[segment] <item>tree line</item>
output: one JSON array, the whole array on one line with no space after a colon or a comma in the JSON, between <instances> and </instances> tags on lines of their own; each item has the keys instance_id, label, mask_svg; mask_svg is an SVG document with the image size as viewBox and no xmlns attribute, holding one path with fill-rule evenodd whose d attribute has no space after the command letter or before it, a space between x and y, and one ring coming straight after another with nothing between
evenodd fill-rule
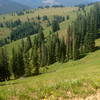
<instances>
[{"instance_id":1,"label":"tree line","mask_svg":"<svg viewBox=\"0 0 100 100\"><path fill-rule=\"evenodd\" d=\"M47 23L47 27L51 26L52 28L52 32L56 31L55 30L54 28L55 28L54 26L57 22L58 27L60 25L58 24L64 21L69 19L69 16L53 16L53 20L51 22L48 17L49 16L43 15L45 16L41 17L39 15L35 18L29 19L27 16L27 20L26 22L22 22L20 19L13 21L7 21L0 23L0 27L3 28L5 27L10 29L11 31L10 35L4 38L5 39L0 39L0 46L2 46L6 44L11 43L13 41L26 37L30 35L37 34L39 29L42 28L43 30L42 24L41 26L42 21L45 23ZM39 21L34 21L37 20Z\"/></svg>"},{"instance_id":2,"label":"tree line","mask_svg":"<svg viewBox=\"0 0 100 100\"><path fill-rule=\"evenodd\" d=\"M59 37L59 35L57 32L58 29L59 31L58 24L53 23L54 27L52 28L56 29L55 34L52 34L52 33L47 37L45 37L42 29L40 28L38 33L35 37L34 35L34 40L31 39L29 35L26 40L24 40L22 39L21 43L18 48L18 50L15 48L12 49L12 55L11 60L7 55L7 53L5 49L3 48L1 49L0 56L0 81L9 80L11 75L14 75L15 79L18 78L25 76L37 75L40 74L40 68L50 65L56 62L64 63L70 60L75 60L79 59L83 56L87 54L89 52L93 52L95 49L95 44L96 34L98 30L99 28L100 30L100 8L99 4L96 4L87 12L85 9L80 11L77 15L77 16L76 20L71 23L67 28L66 36L64 37Z\"/></svg>"}]
</instances>

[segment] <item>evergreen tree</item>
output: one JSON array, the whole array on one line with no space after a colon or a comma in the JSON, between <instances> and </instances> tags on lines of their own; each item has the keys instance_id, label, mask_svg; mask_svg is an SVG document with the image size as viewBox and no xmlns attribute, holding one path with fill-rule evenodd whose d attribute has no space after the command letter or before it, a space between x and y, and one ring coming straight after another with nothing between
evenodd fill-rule
<instances>
[{"instance_id":1,"label":"evergreen tree","mask_svg":"<svg viewBox=\"0 0 100 100\"><path fill-rule=\"evenodd\" d=\"M72 59L72 32L71 25L69 25L67 29L67 33L66 42L66 60Z\"/></svg>"},{"instance_id":2,"label":"evergreen tree","mask_svg":"<svg viewBox=\"0 0 100 100\"><path fill-rule=\"evenodd\" d=\"M80 36L81 38L80 34L82 33L81 28L82 27L78 25L80 25L80 18L76 18L78 19L74 22L74 26L71 27L75 29L71 29L74 31L72 31L73 37L72 42L73 40L72 46L73 44L73 49L72 47L73 53L73 60L75 60L79 59L80 55L79 48L80 50Z\"/></svg>"},{"instance_id":3,"label":"evergreen tree","mask_svg":"<svg viewBox=\"0 0 100 100\"><path fill-rule=\"evenodd\" d=\"M39 60L38 52L39 54L38 45L38 37L36 37L38 36L34 37L34 44L32 48L32 53L31 54L33 67L35 68L35 73L34 71L35 75L37 75L39 74L39 67L40 69Z\"/></svg>"},{"instance_id":4,"label":"evergreen tree","mask_svg":"<svg viewBox=\"0 0 100 100\"><path fill-rule=\"evenodd\" d=\"M60 42L60 54L61 52L60 56L61 56L60 60L63 64L65 62L66 56L66 47L64 38L62 38Z\"/></svg>"},{"instance_id":5,"label":"evergreen tree","mask_svg":"<svg viewBox=\"0 0 100 100\"><path fill-rule=\"evenodd\" d=\"M60 28L59 24L57 20L53 20L52 25L52 30L53 32L57 32Z\"/></svg>"},{"instance_id":6,"label":"evergreen tree","mask_svg":"<svg viewBox=\"0 0 100 100\"><path fill-rule=\"evenodd\" d=\"M47 41L47 45L48 57L48 65L52 64L56 61L55 50L55 43L56 45L55 40L54 36L55 37L54 35L50 35Z\"/></svg>"},{"instance_id":7,"label":"evergreen tree","mask_svg":"<svg viewBox=\"0 0 100 100\"><path fill-rule=\"evenodd\" d=\"M39 59L38 57L40 67L44 66L43 61L44 63L45 53L45 39L42 29L40 29L38 36L38 55Z\"/></svg>"},{"instance_id":8,"label":"evergreen tree","mask_svg":"<svg viewBox=\"0 0 100 100\"><path fill-rule=\"evenodd\" d=\"M85 36L84 44L85 48L85 51L86 53L94 51L95 46L94 35L93 33L87 33Z\"/></svg>"},{"instance_id":9,"label":"evergreen tree","mask_svg":"<svg viewBox=\"0 0 100 100\"><path fill-rule=\"evenodd\" d=\"M30 36L28 36L25 42L26 42L25 45L25 52L29 51L30 49L31 47L32 49L32 42Z\"/></svg>"},{"instance_id":10,"label":"evergreen tree","mask_svg":"<svg viewBox=\"0 0 100 100\"><path fill-rule=\"evenodd\" d=\"M26 50L25 49L26 44L25 43L24 39L22 39L21 42L21 48L23 52L24 54Z\"/></svg>"},{"instance_id":11,"label":"evergreen tree","mask_svg":"<svg viewBox=\"0 0 100 100\"><path fill-rule=\"evenodd\" d=\"M56 61L58 61L59 63L60 59L60 55L61 51L60 46L60 40L58 36L58 34L57 32L56 38L55 51Z\"/></svg>"},{"instance_id":12,"label":"evergreen tree","mask_svg":"<svg viewBox=\"0 0 100 100\"><path fill-rule=\"evenodd\" d=\"M11 76L9 69L9 61L7 53L5 49L3 48L1 48L0 57L0 81L1 81L9 80L10 78L10 74Z\"/></svg>"},{"instance_id":13,"label":"evergreen tree","mask_svg":"<svg viewBox=\"0 0 100 100\"><path fill-rule=\"evenodd\" d=\"M32 69L31 60L29 52L28 52L24 54L24 59L25 71L25 76L31 76L32 74Z\"/></svg>"},{"instance_id":14,"label":"evergreen tree","mask_svg":"<svg viewBox=\"0 0 100 100\"><path fill-rule=\"evenodd\" d=\"M16 52L14 48L13 47L12 54L12 67L13 73L16 79L17 78L24 76L25 72L24 58L22 49L19 45L19 48L17 52Z\"/></svg>"}]
</instances>

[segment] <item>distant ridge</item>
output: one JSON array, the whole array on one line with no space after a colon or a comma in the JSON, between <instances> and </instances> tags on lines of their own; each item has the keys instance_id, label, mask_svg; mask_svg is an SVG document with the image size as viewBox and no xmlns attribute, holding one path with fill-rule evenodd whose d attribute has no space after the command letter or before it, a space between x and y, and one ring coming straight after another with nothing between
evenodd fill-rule
<instances>
[{"instance_id":1,"label":"distant ridge","mask_svg":"<svg viewBox=\"0 0 100 100\"><path fill-rule=\"evenodd\" d=\"M40 6L48 5L52 4L51 5L59 4L58 5L70 6L73 6L81 4L86 4L97 1L100 1L100 0L11 0L17 2L18 2L18 3L26 5L33 8L36 8Z\"/></svg>"},{"instance_id":2,"label":"distant ridge","mask_svg":"<svg viewBox=\"0 0 100 100\"><path fill-rule=\"evenodd\" d=\"M57 4L58 5L71 6L75 6L81 4L87 4L95 2L99 2L100 0L0 0L0 14L9 13L17 11L20 11L24 9L37 8L40 6L42 6L51 5L49 4L53 5Z\"/></svg>"},{"instance_id":3,"label":"distant ridge","mask_svg":"<svg viewBox=\"0 0 100 100\"><path fill-rule=\"evenodd\" d=\"M10 0L0 0L0 14L9 13L22 10L25 9L29 9L30 7L17 3Z\"/></svg>"}]
</instances>

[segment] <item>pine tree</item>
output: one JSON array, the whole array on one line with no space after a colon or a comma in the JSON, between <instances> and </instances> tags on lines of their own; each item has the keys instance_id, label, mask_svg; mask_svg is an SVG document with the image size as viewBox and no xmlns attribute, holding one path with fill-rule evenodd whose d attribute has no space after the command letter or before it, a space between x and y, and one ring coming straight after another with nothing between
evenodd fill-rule
<instances>
[{"instance_id":1,"label":"pine tree","mask_svg":"<svg viewBox=\"0 0 100 100\"><path fill-rule=\"evenodd\" d=\"M26 42L25 47L25 52L29 51L30 49L31 47L32 49L32 42L30 36L28 36L25 42Z\"/></svg>"},{"instance_id":2,"label":"pine tree","mask_svg":"<svg viewBox=\"0 0 100 100\"><path fill-rule=\"evenodd\" d=\"M38 57L40 67L44 66L43 61L44 63L45 53L45 39L43 31L40 29L38 36L38 52L39 50L38 55L39 59Z\"/></svg>"},{"instance_id":3,"label":"pine tree","mask_svg":"<svg viewBox=\"0 0 100 100\"><path fill-rule=\"evenodd\" d=\"M69 25L67 31L66 44L66 60L69 61L67 60L72 59L72 32L71 25Z\"/></svg>"},{"instance_id":4,"label":"pine tree","mask_svg":"<svg viewBox=\"0 0 100 100\"><path fill-rule=\"evenodd\" d=\"M54 35L50 35L47 41L47 45L48 57L48 65L52 64L56 61L55 50L55 43L56 45Z\"/></svg>"},{"instance_id":5,"label":"pine tree","mask_svg":"<svg viewBox=\"0 0 100 100\"><path fill-rule=\"evenodd\" d=\"M60 40L58 36L58 34L57 32L56 38L55 51L56 61L58 61L59 63L60 59L60 55L61 51L60 46Z\"/></svg>"},{"instance_id":6,"label":"pine tree","mask_svg":"<svg viewBox=\"0 0 100 100\"><path fill-rule=\"evenodd\" d=\"M87 33L85 36L84 44L85 46L85 53L91 52L94 51L95 46L94 35L93 33Z\"/></svg>"},{"instance_id":7,"label":"pine tree","mask_svg":"<svg viewBox=\"0 0 100 100\"><path fill-rule=\"evenodd\" d=\"M31 55L33 67L35 68L35 70L34 74L37 75L39 74L40 65L39 64L39 57L38 52L39 54L38 45L38 37L36 37L38 36L34 37L34 44L32 48L32 52Z\"/></svg>"},{"instance_id":8,"label":"pine tree","mask_svg":"<svg viewBox=\"0 0 100 100\"><path fill-rule=\"evenodd\" d=\"M79 59L80 55L79 48L80 50L80 37L81 31L81 27L79 27L80 21L78 21L80 19L77 19L77 21L76 20L73 27L72 25L72 29L74 27L72 34L73 34L73 40L72 38L73 44L72 42L73 47L72 49L73 51L73 60L75 60Z\"/></svg>"},{"instance_id":9,"label":"pine tree","mask_svg":"<svg viewBox=\"0 0 100 100\"><path fill-rule=\"evenodd\" d=\"M7 53L5 49L3 48L1 48L0 57L0 81L3 81L11 79L10 78L11 72L10 74L9 65L9 61Z\"/></svg>"},{"instance_id":10,"label":"pine tree","mask_svg":"<svg viewBox=\"0 0 100 100\"><path fill-rule=\"evenodd\" d=\"M61 56L60 60L63 64L65 62L66 56L66 47L64 38L62 38L60 42L60 56Z\"/></svg>"},{"instance_id":11,"label":"pine tree","mask_svg":"<svg viewBox=\"0 0 100 100\"><path fill-rule=\"evenodd\" d=\"M29 52L28 52L24 54L24 59L25 71L25 76L28 77L26 76L31 76L32 74L32 69L31 60Z\"/></svg>"},{"instance_id":12,"label":"pine tree","mask_svg":"<svg viewBox=\"0 0 100 100\"><path fill-rule=\"evenodd\" d=\"M47 52L47 48L45 44L46 43L42 43L41 48L41 59L40 63L41 61L40 66L42 67L46 65L47 65L47 54L48 56Z\"/></svg>"},{"instance_id":13,"label":"pine tree","mask_svg":"<svg viewBox=\"0 0 100 100\"><path fill-rule=\"evenodd\" d=\"M53 19L52 26L52 30L53 32L57 32L60 28L58 21L54 20Z\"/></svg>"},{"instance_id":14,"label":"pine tree","mask_svg":"<svg viewBox=\"0 0 100 100\"><path fill-rule=\"evenodd\" d=\"M25 72L24 58L22 49L19 45L19 48L17 52L16 52L14 48L13 47L12 54L12 70L15 77L16 78L18 78L24 76Z\"/></svg>"}]
</instances>

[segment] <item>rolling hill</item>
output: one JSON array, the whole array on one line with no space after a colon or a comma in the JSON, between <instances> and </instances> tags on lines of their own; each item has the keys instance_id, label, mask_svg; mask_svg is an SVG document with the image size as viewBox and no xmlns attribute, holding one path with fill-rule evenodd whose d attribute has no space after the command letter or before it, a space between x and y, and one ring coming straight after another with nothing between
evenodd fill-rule
<instances>
[{"instance_id":1,"label":"rolling hill","mask_svg":"<svg viewBox=\"0 0 100 100\"><path fill-rule=\"evenodd\" d=\"M4 13L8 13L18 11L25 9L33 8L37 8L37 7L41 6L45 5L43 6L48 5L60 5L69 6L73 6L81 4L87 4L93 2L98 1L100 0L69 0L71 1L67 0L5 0L7 1L3 0L0 0L0 14Z\"/></svg>"},{"instance_id":2,"label":"rolling hill","mask_svg":"<svg viewBox=\"0 0 100 100\"><path fill-rule=\"evenodd\" d=\"M25 9L29 9L29 7L23 5L12 1L10 0L0 0L0 14L7 13L9 13L22 10Z\"/></svg>"},{"instance_id":3,"label":"rolling hill","mask_svg":"<svg viewBox=\"0 0 100 100\"><path fill-rule=\"evenodd\" d=\"M79 4L87 4L87 3L93 2L94 0L12 0L17 2L21 4L23 4L32 7L33 9L34 7L42 6L42 5L54 5L54 4L57 4L57 5L74 6ZM95 1L96 1L96 0Z\"/></svg>"}]
</instances>

